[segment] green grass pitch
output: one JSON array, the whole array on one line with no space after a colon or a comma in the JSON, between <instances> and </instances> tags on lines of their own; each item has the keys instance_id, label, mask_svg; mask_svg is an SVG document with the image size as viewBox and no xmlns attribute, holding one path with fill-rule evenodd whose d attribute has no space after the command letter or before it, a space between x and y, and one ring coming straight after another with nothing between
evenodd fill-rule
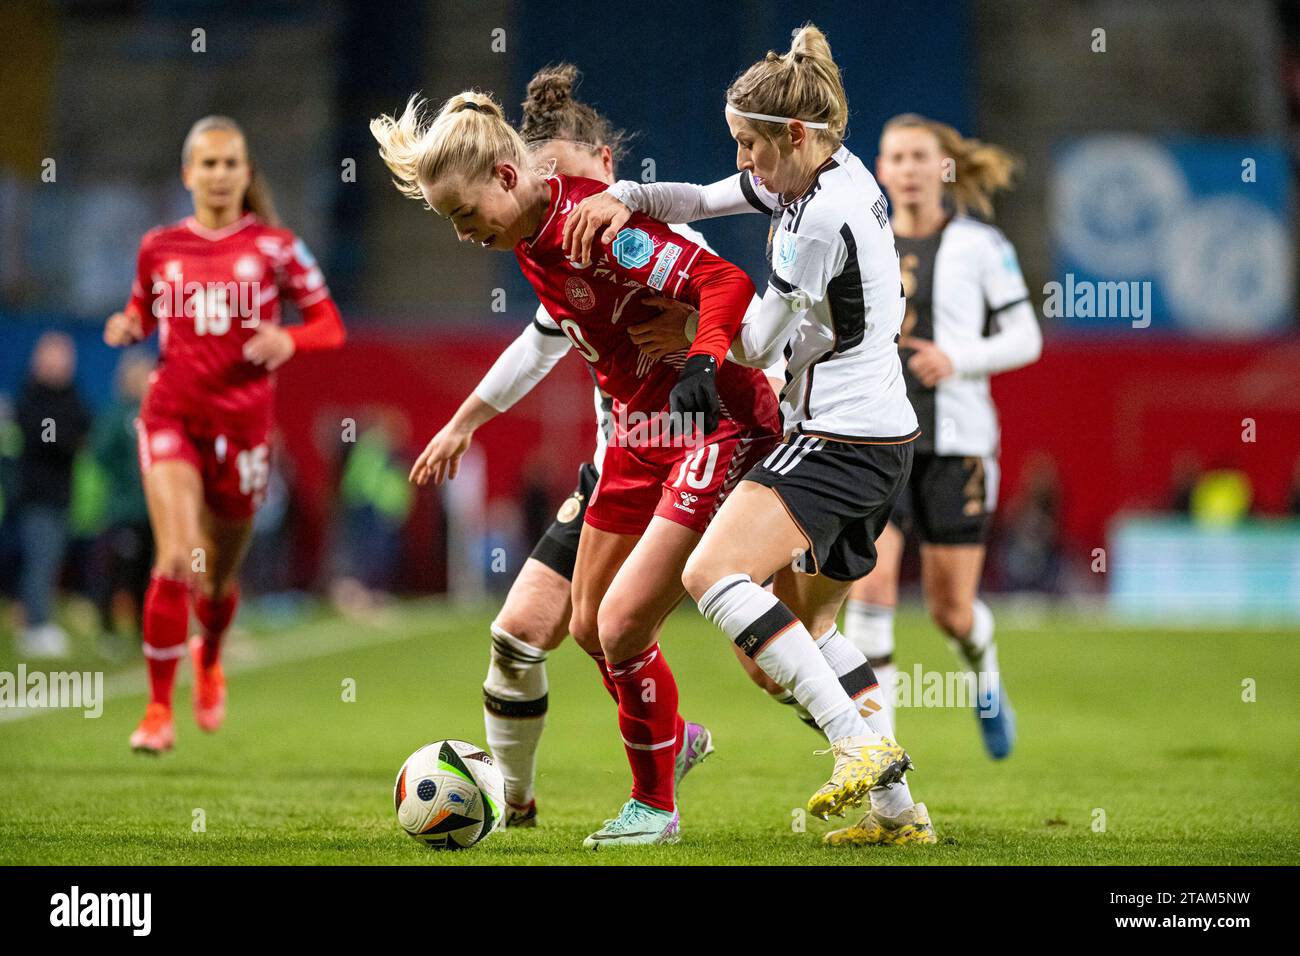
<instances>
[{"instance_id":1,"label":"green grass pitch","mask_svg":"<svg viewBox=\"0 0 1300 956\"><path fill-rule=\"evenodd\" d=\"M392 808L391 783L405 756L442 736L484 742L479 691L486 663L490 610L459 611L410 603L374 625L325 619L281 629L258 628L229 647L230 717L219 735L205 736L192 724L188 687L178 687L178 750L157 760L131 754L126 739L143 711L143 664L139 659L108 675L109 698L98 720L63 710L0 724L0 863L49 864L778 864L1300 864L1300 656L1295 635L1278 632L1125 630L1074 617L1052 615L1031 627L1000 623L1001 664L1019 714L1020 742L1011 760L996 764L984 757L972 712L921 707L900 711L899 735L919 768L910 777L916 798L926 801L941 836L938 847L830 849L819 842L826 825L811 819L801 830L798 809L829 772L830 758L812 755L824 742L748 682L721 637L690 608L670 619L663 645L681 686L682 713L712 728L718 752L687 779L679 796L684 831L679 846L593 852L582 850L581 839L620 807L630 783L612 706L587 658L569 642L550 658L551 710L540 756L539 829L500 832L467 853L429 852L399 831ZM898 624L900 665L947 671L953 659L923 615L909 611ZM1255 681L1255 702L1242 700L1246 678ZM0 670L17 669L6 644ZM355 702L342 699L348 679L355 682ZM100 667L89 657L60 667Z\"/></svg>"}]
</instances>

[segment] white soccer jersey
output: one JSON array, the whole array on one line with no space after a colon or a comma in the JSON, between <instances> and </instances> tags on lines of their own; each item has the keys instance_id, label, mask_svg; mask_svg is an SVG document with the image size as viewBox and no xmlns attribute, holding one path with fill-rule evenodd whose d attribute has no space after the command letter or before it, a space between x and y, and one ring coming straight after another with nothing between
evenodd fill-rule
<instances>
[{"instance_id":1,"label":"white soccer jersey","mask_svg":"<svg viewBox=\"0 0 1300 956\"><path fill-rule=\"evenodd\" d=\"M932 340L950 359L956 372L930 389L906 372L908 392L923 430L918 450L942 455L995 457L1000 439L997 418L989 387L989 375L1034 362L1041 350L1041 333L1013 247L997 228L965 216L954 216L936 236L896 239L908 302L903 335ZM912 354L904 349L904 360Z\"/></svg>"},{"instance_id":2,"label":"white soccer jersey","mask_svg":"<svg viewBox=\"0 0 1300 956\"><path fill-rule=\"evenodd\" d=\"M897 345L903 311L900 271L885 199L872 175L852 152L841 146L824 164L806 193L786 205L746 172L711 185L617 183L610 192L630 206L657 218L692 219L749 211L770 212L772 219L769 243L770 276L760 305L750 312L731 352L738 360L761 369L783 354L787 364L781 407L785 430L853 441L902 440L916 434L918 422L907 397Z\"/></svg>"}]
</instances>

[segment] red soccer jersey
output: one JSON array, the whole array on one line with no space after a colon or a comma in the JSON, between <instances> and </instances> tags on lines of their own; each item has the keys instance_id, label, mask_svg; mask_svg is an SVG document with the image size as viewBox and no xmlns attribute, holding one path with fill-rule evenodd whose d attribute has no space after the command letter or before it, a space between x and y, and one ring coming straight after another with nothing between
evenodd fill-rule
<instances>
[{"instance_id":1,"label":"red soccer jersey","mask_svg":"<svg viewBox=\"0 0 1300 956\"><path fill-rule=\"evenodd\" d=\"M343 332L321 272L307 248L290 230L271 227L251 213L221 230L206 229L192 217L148 232L141 242L130 306L142 319L146 334L158 327L161 357L144 404L145 413L262 428L271 422L273 375L244 359L242 349L262 322L280 323L282 294L287 296L305 313L321 313L322 304L330 305L324 321L339 326L326 337L319 336L317 321L306 341L294 334L300 348L338 343ZM307 330L301 325L291 330L291 334Z\"/></svg>"},{"instance_id":2,"label":"red soccer jersey","mask_svg":"<svg viewBox=\"0 0 1300 956\"><path fill-rule=\"evenodd\" d=\"M610 245L593 249L593 263L581 268L564 256L562 242L565 219L579 201L608 187L604 183L579 177L553 176L548 179L552 199L538 234L514 247L521 268L544 306L595 373L598 385L631 411L650 415L668 409L669 394L677 381L687 352L683 351L652 362L629 337L627 328L658 316L658 308L644 304L647 297L662 295L688 302L701 311L700 333L691 352L709 352L719 359L717 386L723 414L744 425L771 426L774 420L772 392L761 371L722 360L754 291L745 274L655 219L635 213ZM727 314L731 330L718 341L718 335L706 336L706 312L720 310Z\"/></svg>"}]
</instances>

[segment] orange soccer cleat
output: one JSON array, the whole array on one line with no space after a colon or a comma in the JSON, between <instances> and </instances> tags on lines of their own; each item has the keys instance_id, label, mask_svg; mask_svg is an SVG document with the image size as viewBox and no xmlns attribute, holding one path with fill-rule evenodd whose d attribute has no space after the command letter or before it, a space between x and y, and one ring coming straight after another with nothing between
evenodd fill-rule
<instances>
[{"instance_id":1,"label":"orange soccer cleat","mask_svg":"<svg viewBox=\"0 0 1300 956\"><path fill-rule=\"evenodd\" d=\"M210 733L217 731L225 719L226 711L226 684L220 661L207 668L202 661L203 639L194 635L189 643L194 672L193 706L196 722L201 729Z\"/></svg>"},{"instance_id":2,"label":"orange soccer cleat","mask_svg":"<svg viewBox=\"0 0 1300 956\"><path fill-rule=\"evenodd\" d=\"M147 707L145 716L130 738L130 746L134 752L156 755L172 749L175 741L175 728L171 709L167 705L152 701Z\"/></svg>"}]
</instances>

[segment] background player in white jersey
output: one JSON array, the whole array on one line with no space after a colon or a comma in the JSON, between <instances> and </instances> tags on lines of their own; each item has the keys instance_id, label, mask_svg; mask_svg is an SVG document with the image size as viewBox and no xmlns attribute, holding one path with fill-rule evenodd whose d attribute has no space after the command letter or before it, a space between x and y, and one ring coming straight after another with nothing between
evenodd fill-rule
<instances>
[{"instance_id":1,"label":"background player in white jersey","mask_svg":"<svg viewBox=\"0 0 1300 956\"><path fill-rule=\"evenodd\" d=\"M709 186L622 183L579 206L566 233L567 253L580 262L589 261L591 239L611 240L633 209L682 221L754 210L771 214L768 284L759 307L749 313L730 354L743 363L763 368L779 353L788 360L781 405L786 441L749 472L724 504L688 562L682 579L705 616L720 627L767 675L794 694L829 738L836 761L832 778L809 800L809 811L824 818L871 796L872 809L856 826L827 834L828 843L933 843L936 838L925 807L914 803L903 777L910 760L894 739L878 686L863 655L834 628L851 582L871 571L876 541L907 478L918 428L905 388L897 346L903 311L899 270L884 197L862 162L841 144L849 113L838 69L822 32L810 24L797 32L788 54L771 53L740 76L727 91L727 122L737 146L739 175ZM858 702L842 688L839 674L867 674L869 688ZM774 595L759 584L775 573Z\"/></svg>"},{"instance_id":2,"label":"background player in white jersey","mask_svg":"<svg viewBox=\"0 0 1300 956\"><path fill-rule=\"evenodd\" d=\"M991 193L1009 187L1016 161L1002 148L963 137L952 127L911 113L890 119L882 133L876 172L889 197L907 305L900 344L908 393L922 427L910 480L877 544L879 559L874 570L851 589L844 632L867 656L886 690L886 706L894 705L893 620L906 532L914 528L919 539L923 593L931 618L950 639L969 675L984 745L995 760L1009 756L1016 738L1014 716L999 670L992 613L977 595L985 554L985 540L998 493L998 423L989 388L989 376L1034 362L1041 352L1041 333L1014 250L1001 231L968 213L991 217Z\"/></svg>"},{"instance_id":3,"label":"background player in white jersey","mask_svg":"<svg viewBox=\"0 0 1300 956\"><path fill-rule=\"evenodd\" d=\"M486 739L505 777L507 809L504 826L535 827L538 813L534 796L536 757L548 707L547 657L566 637L572 609L571 585L585 510L598 481L606 444L613 427L613 400L596 387L597 444L591 461L580 466L577 485L523 565L491 627L491 657L483 689ZM613 182L615 165L624 153L627 136L600 113L571 95L581 75L574 65L560 64L540 69L529 82L520 130L534 160L558 173ZM416 481L425 461L446 462L445 477L454 477L460 456L467 450L477 429L524 398L571 349L571 342L541 304L529 326L510 344L448 423L433 438L411 470ZM688 721L677 757L677 781L713 750L710 733L701 725ZM671 298L654 300L680 324L693 309ZM704 238L687 226L672 227L707 248ZM435 464L434 483L442 481L445 468Z\"/></svg>"}]
</instances>

